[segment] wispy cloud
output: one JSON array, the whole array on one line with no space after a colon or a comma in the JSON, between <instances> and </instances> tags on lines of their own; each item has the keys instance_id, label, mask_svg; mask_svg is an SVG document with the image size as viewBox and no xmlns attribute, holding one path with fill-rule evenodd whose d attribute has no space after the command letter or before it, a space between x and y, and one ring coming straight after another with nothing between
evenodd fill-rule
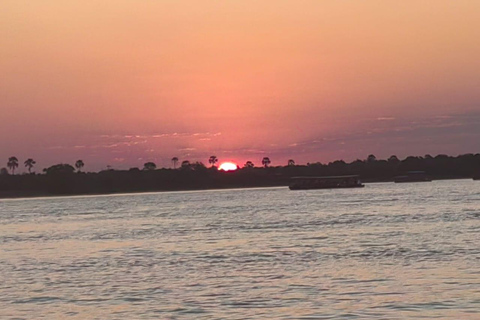
<instances>
[{"instance_id":1,"label":"wispy cloud","mask_svg":"<svg viewBox=\"0 0 480 320\"><path fill-rule=\"evenodd\" d=\"M353 131L341 133L334 136L319 137L290 144L276 150L280 154L310 154L317 151L321 154L328 152L335 153L339 152L337 145L348 146L344 151L351 154L361 154L361 152L371 152L375 150L385 152L402 152L402 150L409 150L423 152L449 152L472 152L478 149L480 138L480 112L465 113L418 118L395 118L383 119L375 118L374 122L365 121L363 125Z\"/></svg>"}]
</instances>

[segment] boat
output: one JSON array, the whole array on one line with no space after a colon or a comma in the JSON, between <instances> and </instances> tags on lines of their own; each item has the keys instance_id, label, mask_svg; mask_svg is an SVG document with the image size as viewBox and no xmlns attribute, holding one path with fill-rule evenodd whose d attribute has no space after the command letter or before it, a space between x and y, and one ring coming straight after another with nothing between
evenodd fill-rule
<instances>
[{"instance_id":1,"label":"boat","mask_svg":"<svg viewBox=\"0 0 480 320\"><path fill-rule=\"evenodd\" d=\"M394 177L394 182L397 183L418 182L430 182L433 180L423 171L410 171L403 175Z\"/></svg>"},{"instance_id":2,"label":"boat","mask_svg":"<svg viewBox=\"0 0 480 320\"><path fill-rule=\"evenodd\" d=\"M295 177L291 178L291 182L289 186L289 190L297 190L320 189L345 188L355 188L364 187L364 186L359 179L359 176L355 175L346 175L342 176L316 176L318 177L311 176Z\"/></svg>"}]
</instances>

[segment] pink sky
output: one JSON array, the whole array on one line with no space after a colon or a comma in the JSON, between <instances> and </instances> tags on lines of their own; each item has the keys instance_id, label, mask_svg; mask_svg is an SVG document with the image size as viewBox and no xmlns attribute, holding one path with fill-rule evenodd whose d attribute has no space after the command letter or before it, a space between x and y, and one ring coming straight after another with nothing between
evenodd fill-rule
<instances>
[{"instance_id":1,"label":"pink sky","mask_svg":"<svg viewBox=\"0 0 480 320\"><path fill-rule=\"evenodd\" d=\"M371 153L381 157L446 153L455 154L480 151L480 2L463 0L399 1L346 1L290 0L234 1L194 0L36 1L2 0L0 14L0 160L15 155L23 162L29 156L37 160L37 170L53 164L83 159L87 170L98 170L110 165L116 168L130 168L153 160L160 166L170 166L171 157L206 162L211 154L223 161L232 160L242 164L248 159L259 165L263 156L270 156L273 165L284 165L291 157L299 163L364 158Z\"/></svg>"}]
</instances>

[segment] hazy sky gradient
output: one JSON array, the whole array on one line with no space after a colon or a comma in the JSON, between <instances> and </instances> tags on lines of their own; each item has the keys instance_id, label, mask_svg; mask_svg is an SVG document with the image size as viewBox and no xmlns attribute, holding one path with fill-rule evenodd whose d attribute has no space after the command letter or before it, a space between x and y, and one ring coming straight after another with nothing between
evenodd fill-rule
<instances>
[{"instance_id":1,"label":"hazy sky gradient","mask_svg":"<svg viewBox=\"0 0 480 320\"><path fill-rule=\"evenodd\" d=\"M28 157L36 158L39 167L83 159L89 169L96 170L111 165L116 168L128 168L152 160L166 167L172 157L206 162L212 153L222 160L260 163L263 156L270 156L273 165L285 164L290 157L300 163L362 158L373 152L379 157L448 153L480 152L480 1L433 0L429 1L312 1L292 0L232 1L195 0L35 1L3 0L0 9L0 160L15 154L22 162Z\"/></svg>"}]
</instances>

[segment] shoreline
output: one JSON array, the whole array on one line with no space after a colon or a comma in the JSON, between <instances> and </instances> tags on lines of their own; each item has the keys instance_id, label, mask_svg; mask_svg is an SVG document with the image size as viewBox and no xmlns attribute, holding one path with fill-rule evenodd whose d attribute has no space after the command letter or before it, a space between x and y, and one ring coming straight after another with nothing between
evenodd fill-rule
<instances>
[{"instance_id":1,"label":"shoreline","mask_svg":"<svg viewBox=\"0 0 480 320\"><path fill-rule=\"evenodd\" d=\"M252 189L280 188L284 187L287 189L288 185L283 184L281 185L249 186L235 186L204 188L185 188L179 189L157 190L128 191L92 193L81 193L63 194L41 193L17 193L10 195L6 196L0 193L0 200L38 199L59 198L99 196L122 195L150 194L163 193L183 192L208 191L213 191L217 190L220 191L229 190Z\"/></svg>"},{"instance_id":2,"label":"shoreline","mask_svg":"<svg viewBox=\"0 0 480 320\"><path fill-rule=\"evenodd\" d=\"M233 186L217 187L219 186L212 187L190 188L182 188L155 190L123 191L113 192L78 193L64 194L58 194L42 192L5 192L6 194L0 192L0 201L3 200L40 199L59 198L99 196L111 196L130 195L145 194L168 193L178 192L213 191L217 190L220 191L230 190L251 189L280 188L287 188L289 184L277 184L271 185L253 185ZM453 177L449 178L438 178L432 179L432 182L436 181L453 180L470 180L475 181L474 179L466 177ZM396 183L392 180L368 180L362 182L367 184L382 183ZM421 183L419 182L407 182L410 183Z\"/></svg>"}]
</instances>

